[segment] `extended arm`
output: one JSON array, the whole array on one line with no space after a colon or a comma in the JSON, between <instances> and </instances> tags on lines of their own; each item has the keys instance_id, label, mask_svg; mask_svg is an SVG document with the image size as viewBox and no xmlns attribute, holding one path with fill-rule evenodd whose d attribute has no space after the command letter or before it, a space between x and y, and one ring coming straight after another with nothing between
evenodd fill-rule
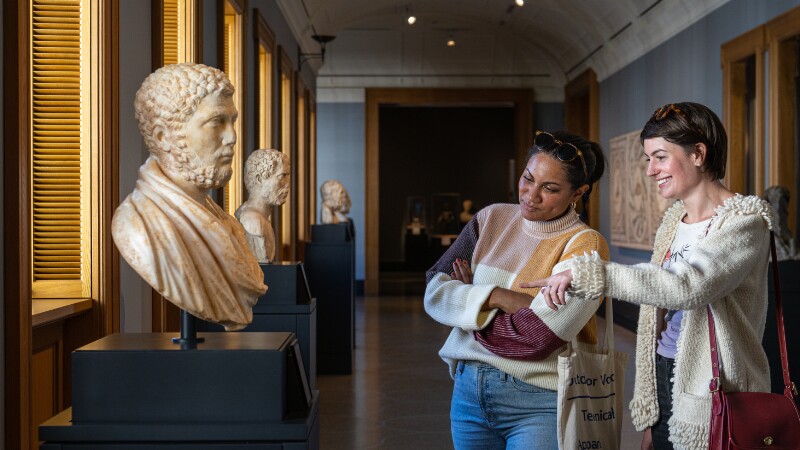
<instances>
[{"instance_id":1,"label":"extended arm","mask_svg":"<svg viewBox=\"0 0 800 450\"><path fill-rule=\"evenodd\" d=\"M727 295L741 283L758 259L767 257L769 242L768 226L761 216L754 214L745 215L729 214L725 221L707 235L697 246L689 261L676 262L673 266L673 271L668 271L654 264L639 264L631 266L604 262L593 255L579 256L569 266L572 270L572 285L576 295L583 298L592 299L603 295L638 304L643 304L672 309L692 309L703 306Z\"/></svg>"}]
</instances>

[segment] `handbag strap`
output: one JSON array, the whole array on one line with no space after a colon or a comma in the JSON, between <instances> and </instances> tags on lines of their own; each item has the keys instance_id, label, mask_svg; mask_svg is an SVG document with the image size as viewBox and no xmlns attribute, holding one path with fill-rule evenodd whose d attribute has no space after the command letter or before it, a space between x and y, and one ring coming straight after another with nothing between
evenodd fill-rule
<instances>
[{"instance_id":1,"label":"handbag strap","mask_svg":"<svg viewBox=\"0 0 800 450\"><path fill-rule=\"evenodd\" d=\"M615 352L614 324L612 299L608 296L605 300L605 331L603 339L603 343L600 348L609 350L611 352ZM573 348L578 348L577 334L568 344Z\"/></svg>"},{"instance_id":2,"label":"handbag strap","mask_svg":"<svg viewBox=\"0 0 800 450\"><path fill-rule=\"evenodd\" d=\"M782 303L781 299L780 280L774 232L770 230L770 242L772 262L774 289L776 309L777 331L781 360L783 378L786 395L792 395L794 390L794 386L790 379L784 327ZM719 376L719 355L717 351L717 345L714 320L710 305L707 305L709 336L712 364L712 379L709 387L713 393L719 390L721 386Z\"/></svg>"}]
</instances>

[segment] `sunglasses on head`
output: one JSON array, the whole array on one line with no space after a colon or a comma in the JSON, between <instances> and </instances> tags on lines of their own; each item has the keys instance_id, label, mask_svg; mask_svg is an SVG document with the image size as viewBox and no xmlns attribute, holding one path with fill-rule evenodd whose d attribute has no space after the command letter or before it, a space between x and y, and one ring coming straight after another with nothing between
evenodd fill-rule
<instances>
[{"instance_id":1,"label":"sunglasses on head","mask_svg":"<svg viewBox=\"0 0 800 450\"><path fill-rule=\"evenodd\" d=\"M585 178L588 182L588 172L582 152L578 147L571 143L565 143L555 138L551 133L542 131L536 131L534 143L539 149L546 151L550 151L554 150L554 154L559 161L566 162L571 162L579 157L584 172Z\"/></svg>"},{"instance_id":2,"label":"sunglasses on head","mask_svg":"<svg viewBox=\"0 0 800 450\"><path fill-rule=\"evenodd\" d=\"M677 115L681 117L684 121L690 125L690 127L702 136L706 135L697 127L693 124L686 113L685 113L679 108L673 104L667 104L657 109L652 115L652 119L656 121L660 121L665 119L670 116L673 112Z\"/></svg>"}]
</instances>

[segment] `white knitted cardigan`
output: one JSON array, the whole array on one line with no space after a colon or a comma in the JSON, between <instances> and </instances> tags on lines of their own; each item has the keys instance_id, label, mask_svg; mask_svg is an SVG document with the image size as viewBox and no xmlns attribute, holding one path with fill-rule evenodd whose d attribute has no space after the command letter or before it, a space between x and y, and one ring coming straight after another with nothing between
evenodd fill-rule
<instances>
[{"instance_id":1,"label":"white knitted cardigan","mask_svg":"<svg viewBox=\"0 0 800 450\"><path fill-rule=\"evenodd\" d=\"M726 391L770 391L768 361L761 345L767 310L767 270L769 247L769 231L772 227L774 212L768 204L757 197L736 195L719 207L707 233L698 243L689 260L673 264L674 273L663 269L661 264L686 209L680 200L667 210L657 233L651 263L630 266L603 262L595 254L572 259L574 298L594 299L607 296L641 305L638 327L634 397L630 404L632 421L636 429L641 431L654 424L658 417L655 372L655 356L659 308L685 310L677 346L673 392L673 415L669 422L670 440L676 449L707 449L711 403L709 388L711 366L706 305L710 303L714 317L722 367L722 385Z\"/></svg>"}]
</instances>

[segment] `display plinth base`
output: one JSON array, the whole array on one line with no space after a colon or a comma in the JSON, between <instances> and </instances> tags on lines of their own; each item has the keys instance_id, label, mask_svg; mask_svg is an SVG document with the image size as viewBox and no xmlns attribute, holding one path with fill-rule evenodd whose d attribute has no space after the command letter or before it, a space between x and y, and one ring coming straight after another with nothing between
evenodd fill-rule
<instances>
[{"instance_id":1,"label":"display plinth base","mask_svg":"<svg viewBox=\"0 0 800 450\"><path fill-rule=\"evenodd\" d=\"M286 262L288 263L260 264L268 290L258 301L253 308L253 321L242 332L274 332L281 331L295 333L299 343L311 390L316 388L317 358L317 300L311 296L302 262ZM224 328L220 325L198 320L198 331L223 332Z\"/></svg>"},{"instance_id":2,"label":"display plinth base","mask_svg":"<svg viewBox=\"0 0 800 450\"><path fill-rule=\"evenodd\" d=\"M202 444L225 443L224 448L235 448L227 445L228 441L257 441L264 442L293 443L301 446L276 448L318 448L318 392L310 390L295 334L286 332L268 333L201 333L205 340L194 349L182 349L171 342L173 333L113 334L80 348L73 353L73 407L44 423L39 429L39 440L47 442L41 448L171 448L179 442L192 442L190 448L204 448Z\"/></svg>"},{"instance_id":3,"label":"display plinth base","mask_svg":"<svg viewBox=\"0 0 800 450\"><path fill-rule=\"evenodd\" d=\"M305 253L305 265L310 287L318 301L317 360L318 374L352 374L353 352L355 335L354 308L355 280L355 253L354 242L350 237L349 225L345 224L312 225L312 242L306 244Z\"/></svg>"},{"instance_id":4,"label":"display plinth base","mask_svg":"<svg viewBox=\"0 0 800 450\"><path fill-rule=\"evenodd\" d=\"M156 449L240 450L272 449L291 450L319 450L319 395L315 391L310 410L303 416L276 422L186 423L75 423L72 419L72 407L46 421L39 428L40 450L73 449L109 450Z\"/></svg>"},{"instance_id":5,"label":"display plinth base","mask_svg":"<svg viewBox=\"0 0 800 450\"><path fill-rule=\"evenodd\" d=\"M268 290L264 295L260 297L254 311L258 309L259 305L298 304L308 304L311 300L311 296L302 262L277 262L268 264L259 264L264 274L264 283L268 286Z\"/></svg>"}]
</instances>

